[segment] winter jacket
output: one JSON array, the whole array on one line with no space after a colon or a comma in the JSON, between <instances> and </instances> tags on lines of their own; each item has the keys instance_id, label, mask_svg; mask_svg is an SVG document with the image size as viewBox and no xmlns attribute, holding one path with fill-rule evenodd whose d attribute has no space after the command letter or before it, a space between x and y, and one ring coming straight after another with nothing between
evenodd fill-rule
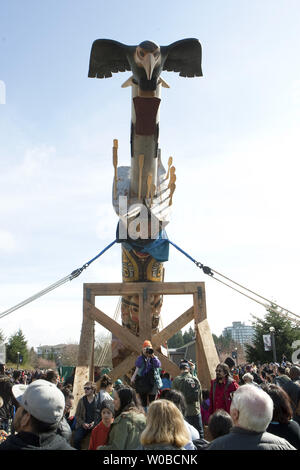
<instances>
[{"instance_id":1,"label":"winter jacket","mask_svg":"<svg viewBox=\"0 0 300 470\"><path fill-rule=\"evenodd\" d=\"M200 406L202 399L202 390L200 382L196 376L191 376L193 375L189 372L183 372L182 374L176 377L175 378L172 383L172 389L174 389L182 393L186 399L184 392L184 381L188 378L193 378L195 382L196 381L198 382L199 390L199 400L192 403L190 403L186 402L186 409L185 416L196 416L200 414L201 413Z\"/></svg>"},{"instance_id":2,"label":"winter jacket","mask_svg":"<svg viewBox=\"0 0 300 470\"><path fill-rule=\"evenodd\" d=\"M83 425L86 421L86 410L84 402L84 400L87 400L85 396L82 396L78 402L75 415L76 419L75 429L77 429ZM94 422L97 416L96 403L96 399L94 396Z\"/></svg>"},{"instance_id":3,"label":"winter jacket","mask_svg":"<svg viewBox=\"0 0 300 470\"><path fill-rule=\"evenodd\" d=\"M135 365L138 370L137 375L142 377L146 375L153 369L154 384L152 389L149 393L149 395L155 395L162 386L162 381L160 375L159 369L161 366L161 362L156 356L152 357L147 357L141 354L137 359Z\"/></svg>"},{"instance_id":4,"label":"winter jacket","mask_svg":"<svg viewBox=\"0 0 300 470\"><path fill-rule=\"evenodd\" d=\"M121 413L118 417L116 417L111 427L108 440L108 445L102 446L97 450L136 450L140 443L140 436L146 426L146 416L142 413L133 410L129 410L131 411Z\"/></svg>"},{"instance_id":5,"label":"winter jacket","mask_svg":"<svg viewBox=\"0 0 300 470\"><path fill-rule=\"evenodd\" d=\"M217 438L211 442L207 449L208 450L297 450L289 442L284 439L267 432L259 433L234 426L228 434Z\"/></svg>"},{"instance_id":6,"label":"winter jacket","mask_svg":"<svg viewBox=\"0 0 300 470\"><path fill-rule=\"evenodd\" d=\"M66 418L64 416L61 421L59 423L57 429L57 434L62 435L60 436L64 437L70 444L72 436L72 431L70 426Z\"/></svg>"},{"instance_id":7,"label":"winter jacket","mask_svg":"<svg viewBox=\"0 0 300 470\"><path fill-rule=\"evenodd\" d=\"M66 440L66 439L59 435L54 432L45 433L38 435L34 434L30 432L24 432L22 431L17 434L9 436L0 446L0 450L39 450L75 450Z\"/></svg>"},{"instance_id":8,"label":"winter jacket","mask_svg":"<svg viewBox=\"0 0 300 470\"><path fill-rule=\"evenodd\" d=\"M98 447L102 445L106 445L107 442L110 429L111 426L108 427L104 425L103 421L101 421L93 430L90 437L89 446L89 450L97 450Z\"/></svg>"},{"instance_id":9,"label":"winter jacket","mask_svg":"<svg viewBox=\"0 0 300 470\"><path fill-rule=\"evenodd\" d=\"M275 378L275 384L281 387L289 396L291 400L292 409L294 414L298 403L300 399L300 386L294 382L286 375L280 375Z\"/></svg>"},{"instance_id":10,"label":"winter jacket","mask_svg":"<svg viewBox=\"0 0 300 470\"><path fill-rule=\"evenodd\" d=\"M161 366L160 360L155 356L153 357L145 357L144 355L140 355L137 359L135 365L140 370L138 374L141 375L146 375L152 368L155 369L159 369Z\"/></svg>"},{"instance_id":11,"label":"winter jacket","mask_svg":"<svg viewBox=\"0 0 300 470\"><path fill-rule=\"evenodd\" d=\"M236 391L239 386L231 377L227 377L225 383L220 384L215 379L211 381L210 394L209 399L210 403L209 412L209 416L214 413L217 409L223 409L229 413L232 399L232 393Z\"/></svg>"},{"instance_id":12,"label":"winter jacket","mask_svg":"<svg viewBox=\"0 0 300 470\"><path fill-rule=\"evenodd\" d=\"M285 439L298 450L300 449L300 426L295 420L291 420L287 423L271 422L268 427L266 431L270 433Z\"/></svg>"}]
</instances>

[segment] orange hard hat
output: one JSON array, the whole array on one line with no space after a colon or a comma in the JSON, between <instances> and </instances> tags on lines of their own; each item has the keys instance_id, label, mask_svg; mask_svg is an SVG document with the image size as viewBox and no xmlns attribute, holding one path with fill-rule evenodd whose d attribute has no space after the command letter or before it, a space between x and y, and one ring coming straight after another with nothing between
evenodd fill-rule
<instances>
[{"instance_id":1,"label":"orange hard hat","mask_svg":"<svg viewBox=\"0 0 300 470\"><path fill-rule=\"evenodd\" d=\"M150 341L149 340L145 340L143 344L143 349L148 347L152 348L152 345Z\"/></svg>"}]
</instances>

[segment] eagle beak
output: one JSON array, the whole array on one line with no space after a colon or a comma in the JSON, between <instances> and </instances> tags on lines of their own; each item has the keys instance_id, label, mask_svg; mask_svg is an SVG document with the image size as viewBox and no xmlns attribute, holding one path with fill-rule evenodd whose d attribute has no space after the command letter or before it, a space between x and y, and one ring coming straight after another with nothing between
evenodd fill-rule
<instances>
[{"instance_id":1,"label":"eagle beak","mask_svg":"<svg viewBox=\"0 0 300 470\"><path fill-rule=\"evenodd\" d=\"M143 66L145 70L147 77L148 80L151 80L153 71L156 63L156 61L152 53L148 53L145 58L143 62Z\"/></svg>"}]
</instances>

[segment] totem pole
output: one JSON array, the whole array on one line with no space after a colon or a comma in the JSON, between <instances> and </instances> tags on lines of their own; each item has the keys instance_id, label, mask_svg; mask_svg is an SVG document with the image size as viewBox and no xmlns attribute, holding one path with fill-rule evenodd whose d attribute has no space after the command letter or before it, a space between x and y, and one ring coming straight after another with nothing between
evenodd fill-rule
<instances>
[{"instance_id":1,"label":"totem pole","mask_svg":"<svg viewBox=\"0 0 300 470\"><path fill-rule=\"evenodd\" d=\"M160 75L162 71L179 72L180 77L189 77L202 76L201 63L201 46L198 40L193 38L180 40L167 46L159 46L151 41L144 41L137 46L128 46L113 40L101 39L94 41L91 51L88 77L105 78L111 77L114 72L131 71L132 75L121 87L131 87L132 92L131 121L131 166L118 166L118 139L113 140L113 159L114 173L112 201L114 209L119 218L117 230L117 240L122 244L122 282L162 282L164 278L164 262L168 260L168 240L164 229L169 221L169 216L176 184L176 172L172 157L168 158L167 170L163 165L158 142L159 134L159 109L161 98L161 87L170 88ZM139 296L122 296L121 307L122 325L131 330L134 334L139 335ZM153 295L151 299L152 332L158 331L163 295ZM113 337L112 347L113 367L125 358L129 352L118 339Z\"/></svg>"}]
</instances>

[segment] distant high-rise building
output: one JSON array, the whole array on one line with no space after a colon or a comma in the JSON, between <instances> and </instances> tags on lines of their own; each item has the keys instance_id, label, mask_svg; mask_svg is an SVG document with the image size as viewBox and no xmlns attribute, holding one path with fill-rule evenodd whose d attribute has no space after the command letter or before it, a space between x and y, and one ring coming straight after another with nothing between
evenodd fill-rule
<instances>
[{"instance_id":1,"label":"distant high-rise building","mask_svg":"<svg viewBox=\"0 0 300 470\"><path fill-rule=\"evenodd\" d=\"M252 341L254 333L254 329L252 326L246 325L241 322L237 321L232 323L232 326L231 326L224 328L222 335L224 336L229 335L231 336L232 340L233 340L242 344L243 345L252 343Z\"/></svg>"}]
</instances>

